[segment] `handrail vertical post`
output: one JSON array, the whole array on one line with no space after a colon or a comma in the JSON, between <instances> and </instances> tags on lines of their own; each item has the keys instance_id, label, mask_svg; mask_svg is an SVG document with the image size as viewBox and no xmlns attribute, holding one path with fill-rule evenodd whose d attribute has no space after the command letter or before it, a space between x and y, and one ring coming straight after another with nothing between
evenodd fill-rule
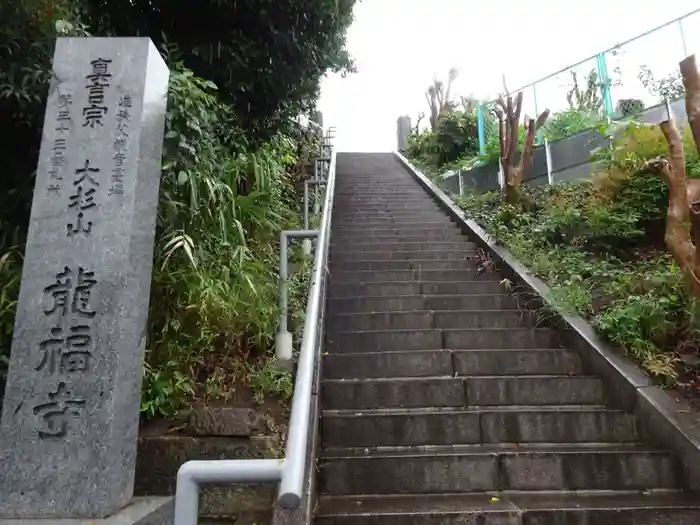
<instances>
[{"instance_id":1,"label":"handrail vertical post","mask_svg":"<svg viewBox=\"0 0 700 525\"><path fill-rule=\"evenodd\" d=\"M280 235L279 287L279 327L275 339L275 350L277 359L281 362L290 362L293 354L293 342L292 335L288 330L288 249L286 232L282 231Z\"/></svg>"}]
</instances>

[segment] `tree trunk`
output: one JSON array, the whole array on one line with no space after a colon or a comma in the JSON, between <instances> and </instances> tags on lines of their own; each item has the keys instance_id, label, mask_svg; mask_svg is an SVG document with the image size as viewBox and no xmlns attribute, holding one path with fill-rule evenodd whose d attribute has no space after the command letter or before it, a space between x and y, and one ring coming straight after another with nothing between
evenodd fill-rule
<instances>
[{"instance_id":1,"label":"tree trunk","mask_svg":"<svg viewBox=\"0 0 700 525\"><path fill-rule=\"evenodd\" d=\"M685 88L685 98L686 110L695 145L700 154L700 77L696 63L695 55L691 55L679 63L683 84Z\"/></svg>"},{"instance_id":2,"label":"tree trunk","mask_svg":"<svg viewBox=\"0 0 700 525\"><path fill-rule=\"evenodd\" d=\"M676 262L681 268L685 277L689 293L695 297L700 297L700 200L696 195L697 185L689 183L686 170L683 136L672 119L659 124L668 144L669 150L668 158L658 158L649 162L648 166L658 172L665 181L669 191L669 202L667 216L665 239L666 246ZM686 91L686 109L696 148L700 153L700 75L693 55L680 62L683 83Z\"/></svg>"},{"instance_id":3,"label":"tree trunk","mask_svg":"<svg viewBox=\"0 0 700 525\"><path fill-rule=\"evenodd\" d=\"M524 201L521 187L524 175L532 169L532 151L536 134L548 118L549 110L545 110L536 120L525 117L524 127L526 134L519 162L515 164L519 134L519 125L523 100L523 93L519 92L514 102L509 94L506 100L499 96L495 111L499 121L499 135L500 157L504 178L504 198L507 203L518 206L529 207L531 203Z\"/></svg>"}]
</instances>

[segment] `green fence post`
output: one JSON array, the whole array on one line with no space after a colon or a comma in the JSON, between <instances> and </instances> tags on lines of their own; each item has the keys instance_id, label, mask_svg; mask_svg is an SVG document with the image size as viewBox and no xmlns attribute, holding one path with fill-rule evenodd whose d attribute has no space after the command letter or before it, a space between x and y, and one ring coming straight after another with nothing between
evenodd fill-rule
<instances>
[{"instance_id":1,"label":"green fence post","mask_svg":"<svg viewBox=\"0 0 700 525\"><path fill-rule=\"evenodd\" d=\"M684 58L688 56L686 39L685 36L683 24L683 19L679 19L678 22L683 50L683 56Z\"/></svg>"},{"instance_id":2,"label":"green fence post","mask_svg":"<svg viewBox=\"0 0 700 525\"><path fill-rule=\"evenodd\" d=\"M534 104L535 114L533 118L536 120L539 116L539 112L538 108L537 97L536 83L532 85ZM536 136L536 144L542 144L542 133L539 129Z\"/></svg>"},{"instance_id":3,"label":"green fence post","mask_svg":"<svg viewBox=\"0 0 700 525\"><path fill-rule=\"evenodd\" d=\"M607 117L612 117L614 112L613 107L611 93L610 89L611 85L611 81L608 74L605 53L599 53L596 58L598 74L600 82L601 92L605 113Z\"/></svg>"},{"instance_id":4,"label":"green fence post","mask_svg":"<svg viewBox=\"0 0 700 525\"><path fill-rule=\"evenodd\" d=\"M481 155L484 155L486 151L485 148L485 125L483 111L483 107L481 103L477 103L477 128L479 144L479 150Z\"/></svg>"}]
</instances>

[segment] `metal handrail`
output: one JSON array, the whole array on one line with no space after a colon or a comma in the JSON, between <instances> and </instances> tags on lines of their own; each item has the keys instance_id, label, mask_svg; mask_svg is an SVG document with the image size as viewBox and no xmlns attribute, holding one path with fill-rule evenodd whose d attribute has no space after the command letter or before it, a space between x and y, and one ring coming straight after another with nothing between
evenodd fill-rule
<instances>
[{"instance_id":1,"label":"metal handrail","mask_svg":"<svg viewBox=\"0 0 700 525\"><path fill-rule=\"evenodd\" d=\"M318 232L313 268L309 288L305 318L290 418L285 456L280 459L210 460L187 461L178 469L175 502L175 514L174 525L196 525L198 520L199 486L205 484L224 484L270 482L280 482L278 504L284 509L295 509L300 505L304 487L304 478L307 466L307 449L310 437L312 393L316 365L320 358L319 319L322 315L325 304L324 295L327 266L336 173L336 152L332 149L326 184L326 190L320 226Z\"/></svg>"}]
</instances>

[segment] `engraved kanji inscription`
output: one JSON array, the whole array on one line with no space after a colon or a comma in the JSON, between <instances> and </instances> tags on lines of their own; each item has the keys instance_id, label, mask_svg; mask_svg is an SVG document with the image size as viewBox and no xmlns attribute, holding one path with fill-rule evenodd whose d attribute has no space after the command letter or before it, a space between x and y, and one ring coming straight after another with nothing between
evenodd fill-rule
<instances>
[{"instance_id":1,"label":"engraved kanji inscription","mask_svg":"<svg viewBox=\"0 0 700 525\"><path fill-rule=\"evenodd\" d=\"M93 128L97 125L103 126L103 118L109 110L105 104L105 91L110 85L109 81L112 76L108 69L112 61L111 59L98 58L92 61L91 60L92 72L85 77L90 82L86 87L88 91L88 103L83 109L83 116L84 118L83 127L89 127Z\"/></svg>"},{"instance_id":2,"label":"engraved kanji inscription","mask_svg":"<svg viewBox=\"0 0 700 525\"><path fill-rule=\"evenodd\" d=\"M92 289L97 282L92 271L88 271L81 267L75 272L66 266L63 271L56 274L56 281L44 289L44 293L51 298L51 306L43 311L47 315L58 313L64 318L68 313L75 314L80 317L91 319L96 315L95 311L90 309L89 301Z\"/></svg>"},{"instance_id":3,"label":"engraved kanji inscription","mask_svg":"<svg viewBox=\"0 0 700 525\"><path fill-rule=\"evenodd\" d=\"M61 326L52 327L50 337L38 344L41 351L41 360L34 370L47 372L52 375L59 373L63 374L88 371L91 360L93 356L91 352L92 344L92 338L89 325L82 324L71 326L67 335Z\"/></svg>"},{"instance_id":4,"label":"engraved kanji inscription","mask_svg":"<svg viewBox=\"0 0 700 525\"><path fill-rule=\"evenodd\" d=\"M114 162L114 166L111 177L111 185L107 195L124 195L124 189L123 180L125 171L126 153L129 135L127 132L130 119L130 109L133 104L131 96L127 93L119 100L119 107L116 119L117 121L117 132L114 144L114 153L113 158Z\"/></svg>"},{"instance_id":5,"label":"engraved kanji inscription","mask_svg":"<svg viewBox=\"0 0 700 525\"><path fill-rule=\"evenodd\" d=\"M74 397L64 381L59 381L55 390L49 392L45 402L36 404L33 408L33 412L38 420L36 430L40 438L56 438L64 437L67 433L69 418L75 418L80 417L85 409L86 402L85 399Z\"/></svg>"},{"instance_id":6,"label":"engraved kanji inscription","mask_svg":"<svg viewBox=\"0 0 700 525\"><path fill-rule=\"evenodd\" d=\"M49 193L54 194L60 192L60 183L63 179L61 171L65 163L65 152L68 147L68 134L70 127L67 123L71 123L70 107L72 104L72 95L65 93L59 93L58 98L58 108L57 121L58 125L55 129L57 135L52 144L51 153L49 175L50 180L47 189Z\"/></svg>"},{"instance_id":7,"label":"engraved kanji inscription","mask_svg":"<svg viewBox=\"0 0 700 525\"><path fill-rule=\"evenodd\" d=\"M68 207L77 211L75 221L67 224L67 232L68 236L72 236L81 233L89 234L92 229L93 223L85 218L85 211L95 207L98 204L95 202L96 188L99 184L94 176L100 172L99 168L90 167L90 160L86 159L83 167L75 170L76 177L73 182L74 192L70 195Z\"/></svg>"}]
</instances>

